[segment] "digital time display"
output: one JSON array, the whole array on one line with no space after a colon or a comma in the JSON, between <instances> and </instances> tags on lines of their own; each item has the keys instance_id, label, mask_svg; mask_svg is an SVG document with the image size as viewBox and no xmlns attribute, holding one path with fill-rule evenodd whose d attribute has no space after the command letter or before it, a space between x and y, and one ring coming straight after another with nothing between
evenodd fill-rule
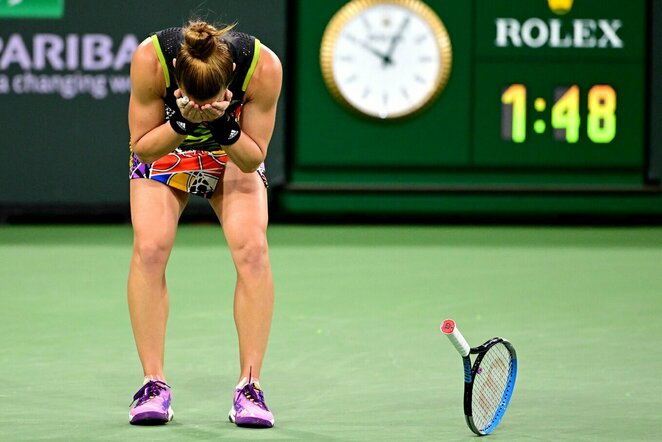
<instances>
[{"instance_id":1,"label":"digital time display","mask_svg":"<svg viewBox=\"0 0 662 442\"><path fill-rule=\"evenodd\" d=\"M555 87L550 94L553 99L549 100L542 97L536 97L532 99L534 115L529 111L529 93L525 84L511 84L503 89L501 96L501 135L503 140L521 143L526 142L529 124L532 123L533 134L540 135L551 133L555 141L570 143L578 143L581 137L585 134L590 142L602 144L612 143L617 134L617 92L611 85L605 84L592 85L585 93L577 84ZM586 100L587 115L581 115L580 109L585 107L580 105L582 100ZM548 120L542 115L549 115ZM549 107L550 112L545 114Z\"/></svg>"}]
</instances>

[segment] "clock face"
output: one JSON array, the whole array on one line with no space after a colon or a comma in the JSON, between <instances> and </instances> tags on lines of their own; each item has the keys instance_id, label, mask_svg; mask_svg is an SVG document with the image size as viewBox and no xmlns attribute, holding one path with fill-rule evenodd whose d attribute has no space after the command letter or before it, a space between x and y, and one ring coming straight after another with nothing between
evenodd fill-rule
<instances>
[{"instance_id":1,"label":"clock face","mask_svg":"<svg viewBox=\"0 0 662 442\"><path fill-rule=\"evenodd\" d=\"M451 46L445 27L438 17L428 6L417 0L354 0L339 11L329 24L322 41L321 58L322 70L326 84L336 98L358 111L369 116L382 119L402 117L417 112L429 104L441 92L449 76L451 65Z\"/></svg>"}]
</instances>

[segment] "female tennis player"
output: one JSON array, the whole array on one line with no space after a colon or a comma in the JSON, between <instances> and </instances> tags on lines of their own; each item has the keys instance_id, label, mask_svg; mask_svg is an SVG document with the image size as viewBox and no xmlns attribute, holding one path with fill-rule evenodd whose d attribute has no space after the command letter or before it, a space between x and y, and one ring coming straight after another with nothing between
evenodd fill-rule
<instances>
[{"instance_id":1,"label":"female tennis player","mask_svg":"<svg viewBox=\"0 0 662 442\"><path fill-rule=\"evenodd\" d=\"M130 149L130 200L134 242L128 282L128 301L133 332L144 374L144 384L134 396L134 404L130 411L130 424L166 423L172 419L171 394L164 372L165 335L169 304L165 273L179 218L191 194L207 198L219 220L236 268L236 285L234 295L234 318L239 340L240 374L229 416L231 421L240 426L272 427L275 419L265 403L259 379L272 319L274 290L266 236L268 217L264 162L274 127L283 71L278 57L255 37L234 31L232 26L218 28L202 21L190 21L187 26L161 30L143 41L134 54L131 67L131 91L129 109ZM211 273L226 271L212 262L206 264Z\"/></svg>"}]
</instances>

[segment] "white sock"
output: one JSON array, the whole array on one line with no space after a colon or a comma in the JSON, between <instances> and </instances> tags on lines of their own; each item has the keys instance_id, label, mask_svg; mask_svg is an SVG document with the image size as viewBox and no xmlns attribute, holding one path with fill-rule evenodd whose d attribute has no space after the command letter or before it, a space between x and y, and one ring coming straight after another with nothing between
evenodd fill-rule
<instances>
[{"instance_id":1,"label":"white sock","mask_svg":"<svg viewBox=\"0 0 662 442\"><path fill-rule=\"evenodd\" d=\"M242 378L238 384L237 383L236 389L239 390L243 389L248 383L248 379L249 378L246 377ZM260 382L259 384L259 379L253 378L252 378L250 382L254 384L259 388L257 389L261 389Z\"/></svg>"}]
</instances>

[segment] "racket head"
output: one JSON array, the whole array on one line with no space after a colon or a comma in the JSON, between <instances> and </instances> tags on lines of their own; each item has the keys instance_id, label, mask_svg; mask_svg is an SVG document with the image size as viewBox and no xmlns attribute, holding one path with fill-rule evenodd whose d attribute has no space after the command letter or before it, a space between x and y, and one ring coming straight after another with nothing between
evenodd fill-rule
<instances>
[{"instance_id":1,"label":"racket head","mask_svg":"<svg viewBox=\"0 0 662 442\"><path fill-rule=\"evenodd\" d=\"M475 348L471 348L471 353L477 355L471 370L471 382L465 382L464 408L467 425L476 435L486 435L491 433L502 419L508 406L513 393L517 374L517 356L513 345L505 339L496 337Z\"/></svg>"}]
</instances>

